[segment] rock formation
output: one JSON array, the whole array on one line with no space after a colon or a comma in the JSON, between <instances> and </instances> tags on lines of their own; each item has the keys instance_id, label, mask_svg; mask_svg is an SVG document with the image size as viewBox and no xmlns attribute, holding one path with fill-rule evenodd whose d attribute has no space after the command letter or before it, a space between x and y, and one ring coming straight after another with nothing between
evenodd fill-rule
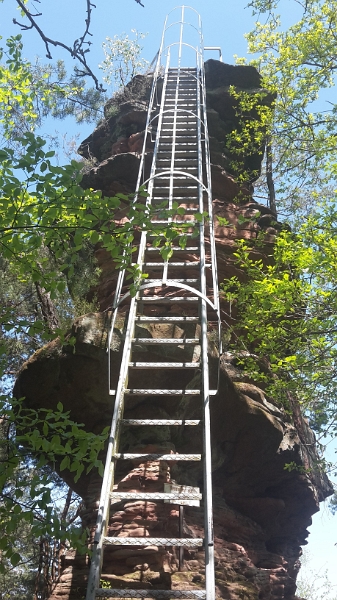
<instances>
[{"instance_id":1,"label":"rock formation","mask_svg":"<svg viewBox=\"0 0 337 600\"><path fill-rule=\"evenodd\" d=\"M306 544L307 529L320 501L331 494L331 487L326 477L315 469L314 436L304 419L298 415L295 420L252 382L239 367L236 356L227 352L221 357L219 375L217 370L218 356L210 341L212 379L220 378L218 394L211 399L217 597L230 600L296 600L296 581L302 545ZM101 312L85 315L76 320L69 335L76 337L75 351L59 341L52 342L34 355L23 365L14 392L31 407L55 408L60 399L74 421L83 422L88 430L99 433L111 421L113 398L108 395L106 341L111 306L116 280L116 272L110 255L98 248L96 254L102 277L96 290ZM250 180L238 185L230 171L231 159L224 145L226 135L240 126L235 107L235 101L229 92L230 84L255 95L259 91L260 79L255 68L230 66L212 60L206 63L207 98L211 141L215 215L228 218L230 227L220 226L215 217L215 231L220 282L238 272L233 256L238 238L253 239L261 229L265 232L265 246L257 251L267 261L278 226L270 209L253 201L252 183L260 168L263 149L258 148L245 159L244 170L251 173ZM106 195L132 192L135 186L146 115L151 78L138 76L123 96L111 101L106 105L106 118L80 147L81 154L96 164L84 175L83 185L99 189ZM104 580L113 587L149 588L160 589L191 588L204 580L203 553L196 550L185 550L183 570L179 570L179 556L157 546L111 549L105 552ZM176 505L145 501L117 503L109 523L109 535L167 537L178 535L179 511ZM203 486L200 466L137 461L119 468L116 490L164 491L164 484L175 481L194 486ZM124 451L200 452L200 430L183 427L135 427L124 436ZM69 550L64 557L60 576L49 600L78 600L83 599L89 560ZM156 418L199 417L199 408L191 396L186 398L137 399L129 407L133 418L152 418L156 405ZM83 524L93 531L101 478L94 470L74 483L71 472L62 471L61 476L84 499ZM202 537L202 510L197 507L185 507L183 528L185 536ZM115 329L111 354L113 386L118 376L124 323L122 316ZM142 337L161 337L161 327L171 327L170 337L182 338L191 333L175 325L148 325L140 327ZM182 345L174 349L175 360L191 361L190 351ZM198 376L190 382L184 370L176 387L198 387ZM142 360L160 359L151 347ZM289 462L308 469L287 471L284 467ZM152 141L148 139L147 169L151 161ZM169 314L179 311L179 306L168 306ZM157 387L169 387L161 380ZM137 387L142 387L142 381L137 380Z\"/></svg>"}]
</instances>

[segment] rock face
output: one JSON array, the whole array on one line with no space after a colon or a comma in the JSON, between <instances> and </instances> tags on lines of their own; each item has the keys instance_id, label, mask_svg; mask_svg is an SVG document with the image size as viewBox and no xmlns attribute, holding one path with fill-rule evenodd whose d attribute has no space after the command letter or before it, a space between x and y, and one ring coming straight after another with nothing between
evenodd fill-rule
<instances>
[{"instance_id":1,"label":"rock face","mask_svg":"<svg viewBox=\"0 0 337 600\"><path fill-rule=\"evenodd\" d=\"M305 545L312 514L318 510L318 503L331 493L331 486L325 475L315 471L314 437L304 419L295 410L295 418L278 406L239 369L235 355L226 352L221 358L219 374L217 353L210 342L210 366L214 385L219 375L219 391L211 403L217 598L229 600L296 600L296 578L300 563L301 545ZM55 407L60 399L73 420L83 422L87 429L97 433L110 424L113 402L107 391L107 359L105 347L109 320L108 309L112 302L116 279L113 260L98 248L97 259L102 271L101 280L96 291L102 312L85 315L76 320L69 335L76 337L75 350L56 341L42 349L23 365L15 389L16 397L25 397L29 407ZM270 210L253 201L251 183L260 167L261 149L247 157L245 171L252 176L239 187L229 169L230 157L224 150L224 137L239 125L229 86L234 85L252 94L259 92L259 74L252 67L235 67L208 60L206 74L213 167L214 213L228 219L231 226L225 227L214 221L220 281L238 272L233 256L238 238L255 238L259 231L265 231L265 246L257 252L268 262L278 225ZM139 160L139 141L143 139L150 79L137 77L137 98L132 100L128 94L117 102L111 101L106 108L107 118L81 146L81 153L99 161L85 177L84 183L111 195L119 191L131 192L135 185ZM103 578L111 587L191 589L204 580L203 553L192 549L185 552L183 569L179 570L179 555L155 545L143 548L108 548L104 555ZM109 535L129 536L172 537L179 534L179 509L178 505L147 501L116 503L109 522ZM140 491L164 491L164 485L175 482L202 487L202 472L197 464L137 460L118 468L115 490ZM133 427L124 438L123 451L154 453L201 452L200 429L183 427ZM149 399L138 397L128 406L135 418L199 418L200 412L193 396L174 399L166 397ZM83 598L88 570L88 559L70 551L63 556L60 576L51 595L50 600L79 600ZM93 532L101 480L94 470L74 484L71 473L62 470L61 476L83 499L82 523ZM169 337L181 338L194 336L194 331L175 325L159 325L143 324L136 333L141 337L163 337L162 327L170 328ZM184 507L183 534L194 537L203 537L202 510L198 507ZM118 378L124 324L122 316L115 328L111 354L113 388ZM199 379L183 371L176 387L198 387ZM150 347L147 353L140 349L135 360L160 360L159 350ZM174 349L174 359L181 362L192 360L191 352L183 345ZM288 462L305 468L289 471L284 468ZM157 386L153 372L153 387L171 387L162 380ZM151 159L151 143L149 139L147 166ZM140 376L136 387L145 387Z\"/></svg>"}]
</instances>

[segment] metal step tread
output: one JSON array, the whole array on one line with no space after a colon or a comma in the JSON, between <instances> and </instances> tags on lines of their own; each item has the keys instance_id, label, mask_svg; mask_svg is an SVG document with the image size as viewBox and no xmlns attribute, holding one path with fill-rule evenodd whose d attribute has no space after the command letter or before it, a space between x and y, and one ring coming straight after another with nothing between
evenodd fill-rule
<instances>
[{"instance_id":1,"label":"metal step tread","mask_svg":"<svg viewBox=\"0 0 337 600\"><path fill-rule=\"evenodd\" d=\"M201 461L201 454L163 454L147 453L149 454L141 453L117 453L113 456L117 459L126 460L132 460L153 461L192 461L194 462Z\"/></svg>"},{"instance_id":2,"label":"metal step tread","mask_svg":"<svg viewBox=\"0 0 337 600\"><path fill-rule=\"evenodd\" d=\"M174 192L177 190L173 190L174 196L172 196L172 200L181 204L196 204L199 209L199 201L197 195L193 196L188 195L184 196L177 196ZM155 190L155 195L153 195L151 204L153 205L151 206L160 205L169 201L168 194L158 195L160 189ZM168 208L165 204L162 209L166 210Z\"/></svg>"},{"instance_id":3,"label":"metal step tread","mask_svg":"<svg viewBox=\"0 0 337 600\"><path fill-rule=\"evenodd\" d=\"M203 546L204 541L203 538L173 538L139 537L114 537L104 536L103 540L105 544L109 545L126 546L132 545L143 546L151 546L153 545L162 546L189 547L192 548Z\"/></svg>"},{"instance_id":4,"label":"metal step tread","mask_svg":"<svg viewBox=\"0 0 337 600\"><path fill-rule=\"evenodd\" d=\"M197 122L189 121L186 122L176 123L174 127L174 123L169 122L167 123L163 123L162 125L161 132L172 131L172 133L175 129L176 133L178 133L184 131L186 131L195 130L195 129Z\"/></svg>"},{"instance_id":5,"label":"metal step tread","mask_svg":"<svg viewBox=\"0 0 337 600\"><path fill-rule=\"evenodd\" d=\"M122 424L130 426L182 426L180 425L187 426L196 426L200 424L200 420L194 420L186 419L188 420L178 419L121 419Z\"/></svg>"},{"instance_id":6,"label":"metal step tread","mask_svg":"<svg viewBox=\"0 0 337 600\"><path fill-rule=\"evenodd\" d=\"M166 344L176 345L195 344L199 344L200 342L199 338L142 338L138 337L132 339L132 343L137 344L151 344L155 345Z\"/></svg>"},{"instance_id":7,"label":"metal step tread","mask_svg":"<svg viewBox=\"0 0 337 600\"><path fill-rule=\"evenodd\" d=\"M175 149L175 155L180 154L196 154L198 157L198 150L191 150L187 147L186 149L179 150ZM160 148L162 144L159 141L159 149L157 155L157 157L161 155L160 154L164 153L164 150L161 150ZM168 150L165 150L165 154L167 154ZM171 148L172 150L172 145Z\"/></svg>"},{"instance_id":8,"label":"metal step tread","mask_svg":"<svg viewBox=\"0 0 337 600\"><path fill-rule=\"evenodd\" d=\"M184 261L186 262L170 262L167 264L171 267L194 267L199 266L200 262L201 261L192 261L188 262ZM143 267L162 267L166 264L163 262L145 262L144 264L143 262ZM138 263L132 263L132 266L138 266ZM209 265L204 265L207 266L211 266Z\"/></svg>"},{"instance_id":9,"label":"metal step tread","mask_svg":"<svg viewBox=\"0 0 337 600\"><path fill-rule=\"evenodd\" d=\"M149 233L147 236L148 239L161 239L166 240L165 236L162 234L153 234ZM183 234L185 235L183 236L190 237L194 237L196 241L198 240L198 236L191 232L187 232ZM175 239L176 239L179 237L180 237L178 233ZM174 198L178 200L180 199L178 198Z\"/></svg>"},{"instance_id":10,"label":"metal step tread","mask_svg":"<svg viewBox=\"0 0 337 600\"><path fill-rule=\"evenodd\" d=\"M139 388L126 388L125 393L129 395L153 395L157 396L162 395L169 395L173 396L200 395L201 391L200 389L161 389Z\"/></svg>"},{"instance_id":11,"label":"metal step tread","mask_svg":"<svg viewBox=\"0 0 337 600\"><path fill-rule=\"evenodd\" d=\"M192 166L198 166L198 161L197 156L194 158L179 158L174 160L175 166L178 166L182 165L186 167L188 164ZM157 159L156 164L163 162L166 164L167 163L171 164L171 159L167 158L161 158L157 153Z\"/></svg>"},{"instance_id":12,"label":"metal step tread","mask_svg":"<svg viewBox=\"0 0 337 600\"><path fill-rule=\"evenodd\" d=\"M180 302L178 303L191 302L198 302L199 300L199 296L174 297L166 296L141 296L139 301L146 303L146 304L153 303L158 303L158 302L162 304L173 303Z\"/></svg>"},{"instance_id":13,"label":"metal step tread","mask_svg":"<svg viewBox=\"0 0 337 600\"><path fill-rule=\"evenodd\" d=\"M175 252L186 252L199 251L199 246L193 246L189 247L187 246L184 248L180 246L171 246L171 250ZM155 247L151 246L152 247L146 247L146 252L159 252L163 249L159 247Z\"/></svg>"},{"instance_id":14,"label":"metal step tread","mask_svg":"<svg viewBox=\"0 0 337 600\"><path fill-rule=\"evenodd\" d=\"M170 369L187 369L200 368L200 362L139 362L129 362L129 367L139 369L155 368Z\"/></svg>"},{"instance_id":15,"label":"metal step tread","mask_svg":"<svg viewBox=\"0 0 337 600\"><path fill-rule=\"evenodd\" d=\"M111 501L118 502L122 500L142 500L140 499L149 500L202 500L202 494L200 493L189 491L191 492L146 492L121 492L115 491L110 494Z\"/></svg>"},{"instance_id":16,"label":"metal step tread","mask_svg":"<svg viewBox=\"0 0 337 600\"><path fill-rule=\"evenodd\" d=\"M135 318L135 322L145 322L170 323L174 322L181 323L198 323L200 319L194 316L138 316Z\"/></svg>"},{"instance_id":17,"label":"metal step tread","mask_svg":"<svg viewBox=\"0 0 337 600\"><path fill-rule=\"evenodd\" d=\"M206 599L206 591L202 590L162 590L148 589L142 590L102 588L96 588L95 593L95 597L108 598L118 598L127 599L131 598L150 599L169 600L176 598L184 600L192 599ZM102 574L102 578L104 578L104 574Z\"/></svg>"},{"instance_id":18,"label":"metal step tread","mask_svg":"<svg viewBox=\"0 0 337 600\"><path fill-rule=\"evenodd\" d=\"M182 203L188 201L195 202L193 203L198 203L198 197L197 195L191 196L176 196L175 194L174 199L174 201L180 202ZM162 196L158 197L154 195L152 196L152 200L159 200L163 201L163 200ZM152 236L147 236L150 237L154 237ZM157 236L155 237L159 237L161 236Z\"/></svg>"},{"instance_id":19,"label":"metal step tread","mask_svg":"<svg viewBox=\"0 0 337 600\"><path fill-rule=\"evenodd\" d=\"M171 279L167 279L164 283L162 279L149 279L151 278L147 279L146 280L147 283L157 283L159 287L160 286L164 286L164 284L166 288L169 287L174 284L181 283L192 284L201 282L200 281L200 279L194 278L187 278Z\"/></svg>"},{"instance_id":20,"label":"metal step tread","mask_svg":"<svg viewBox=\"0 0 337 600\"><path fill-rule=\"evenodd\" d=\"M190 226L200 225L198 221L182 219L175 219L174 217L174 220L162 219L153 219L152 222L154 224L164 224L168 225L173 223L174 224L187 224Z\"/></svg>"}]
</instances>

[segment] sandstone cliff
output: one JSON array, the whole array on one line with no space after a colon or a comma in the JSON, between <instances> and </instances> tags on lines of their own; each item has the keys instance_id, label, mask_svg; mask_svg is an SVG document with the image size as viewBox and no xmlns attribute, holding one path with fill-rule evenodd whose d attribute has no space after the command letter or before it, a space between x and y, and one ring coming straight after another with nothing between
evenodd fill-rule
<instances>
[{"instance_id":1,"label":"sandstone cliff","mask_svg":"<svg viewBox=\"0 0 337 600\"><path fill-rule=\"evenodd\" d=\"M235 355L226 352L221 358L219 374L217 350L210 343L212 377L219 380L219 391L211 404L217 588L219 598L234 600L296 600L296 578L302 545L306 543L307 529L320 501L332 492L327 477L315 470L314 437L304 419L298 416L296 420L270 398L240 370ZM31 357L22 367L15 389L17 397L25 396L28 406L53 408L61 400L66 410L70 410L72 419L84 423L87 429L97 433L110 423L113 401L107 390L107 359L105 350L109 316L117 276L113 262L106 252L96 249L97 260L101 270L101 279L96 290L101 312L84 315L75 322L70 334L76 338L75 350L58 341L51 343ZM259 92L260 77L253 67L234 67L209 60L206 64L206 76L215 214L227 218L231 226L223 228L215 218L215 231L220 282L238 272L233 255L238 238L254 239L259 231L265 231L265 246L256 251L267 261L278 226L270 210L254 201L252 183L259 173L263 148L257 148L245 159L243 167L249 178L243 183L237 184L231 171L231 157L224 144L227 134L240 125L234 100L228 86L233 85L252 94ZM84 177L83 185L102 190L104 194L131 193L136 183L151 77L138 77L124 96L109 102L106 108L106 118L81 145L80 153L95 163ZM185 551L184 569L179 572L177 555L155 546L145 548L111 548L105 554L104 579L115 587L183 589L203 580L204 572L201 552ZM138 501L117 504L109 523L110 534L163 536L178 535L178 507L172 504ZM163 491L164 484L174 481L202 487L201 467L150 461L139 463L119 469L116 490L133 490ZM199 452L201 443L198 429L182 427L134 427L124 438L124 451ZM156 418L200 418L194 397L138 399L130 407L132 418L151 418L156 404ZM61 575L50 598L54 600L79 600L83 597L88 569L87 560L70 551L64 556ZM83 524L94 530L96 504L100 489L100 476L94 471L73 482L72 474L62 471L61 475L84 500ZM186 507L184 513L184 533L202 537L202 510L197 507ZM118 376L124 322L122 318L116 325L111 353L113 386ZM142 337L160 337L162 326L142 326ZM175 360L188 361L191 357L185 346L178 346L174 351ZM183 371L177 387L198 387L198 375L191 382ZM175 325L166 325L171 328L170 337L182 338L192 333ZM138 360L160 360L152 348ZM283 468L286 463L295 463L304 469L288 471ZM149 138L146 168L150 165L152 144ZM176 314L180 307L168 305L168 314ZM165 387L165 380L159 384L152 387Z\"/></svg>"}]
</instances>

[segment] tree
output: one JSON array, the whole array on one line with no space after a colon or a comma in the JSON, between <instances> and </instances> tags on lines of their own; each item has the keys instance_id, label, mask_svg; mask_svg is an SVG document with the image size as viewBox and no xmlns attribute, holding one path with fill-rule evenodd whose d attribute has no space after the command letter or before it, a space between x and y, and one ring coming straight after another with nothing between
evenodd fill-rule
<instances>
[{"instance_id":1,"label":"tree","mask_svg":"<svg viewBox=\"0 0 337 600\"><path fill-rule=\"evenodd\" d=\"M337 596L336 591L329 580L327 571L317 571L312 569L310 553L308 551L304 550L301 561L302 565L302 569L299 576L297 584L297 595L306 599L307 600L336 600Z\"/></svg>"},{"instance_id":2,"label":"tree","mask_svg":"<svg viewBox=\"0 0 337 600\"><path fill-rule=\"evenodd\" d=\"M336 80L335 75L337 67L335 48L336 42L337 6L335 0L310 0L303 5L297 4L298 11L302 9L300 20L286 30L282 29L281 17L276 13L278 1L252 0L251 5L256 15L266 15L266 23L257 22L253 31L247 35L249 52L256 56L252 62L259 70L263 78L263 86L276 95L273 115L270 119L268 131L269 149L267 156L270 171L271 159L273 158L272 168L277 207L281 215L294 221L294 215L305 214L321 199L333 199L336 179L336 154L337 108L334 91Z\"/></svg>"},{"instance_id":3,"label":"tree","mask_svg":"<svg viewBox=\"0 0 337 600\"><path fill-rule=\"evenodd\" d=\"M132 80L136 75L144 72L148 65L147 61L141 57L142 48L139 41L145 38L146 34L141 33L133 28L134 39L130 39L128 35L123 34L122 36L115 35L114 38L107 37L103 45L103 49L105 57L104 62L99 66L103 70L105 74L103 78L108 85L112 84L115 92L121 88L125 88L126 84Z\"/></svg>"},{"instance_id":4,"label":"tree","mask_svg":"<svg viewBox=\"0 0 337 600\"><path fill-rule=\"evenodd\" d=\"M224 283L224 290L236 320L231 334L238 336L242 363L251 371L254 377L264 381L270 394L288 408L292 397L299 400L303 413L309 417L312 426L322 437L326 434L336 435L336 289L335 266L337 225L336 216L336 118L337 106L333 95L337 65L335 51L337 6L335 0L310 0L303 5L299 21L287 29L282 29L280 17L276 13L278 3L253 0L251 4L256 14L267 16L265 24L257 22L253 31L247 35L249 51L255 55L252 62L262 74L262 96L267 93L274 95L274 106L258 108L259 99L233 88L231 92L237 102L237 113L241 121L240 129L233 131L227 142L231 152L236 152L239 167L242 153L257 150L261 135L266 137L266 166L256 186L256 197L268 202L273 212L291 224L292 233L287 225L277 234L273 255L268 258L269 264L251 261L249 245L243 243L237 250L238 264L247 277L234 280ZM256 111L259 117L255 123L246 117ZM258 236L257 245L263 244L263 236ZM254 174L245 173L240 177L251 178Z\"/></svg>"},{"instance_id":5,"label":"tree","mask_svg":"<svg viewBox=\"0 0 337 600\"><path fill-rule=\"evenodd\" d=\"M1 310L0 319L0 366L2 378L0 449L2 465L0 480L0 518L4 535L0 541L2 586L9 585L12 574L26 586L32 575L31 566L37 569L38 555L35 548L43 541L44 547L53 539L62 545L68 541L77 549L84 551L86 532L78 529L72 515L66 515L59 505L59 493L67 495L67 491L49 467L58 460L61 470L68 468L77 480L83 471L102 467L98 457L106 439L107 431L94 435L85 431L82 424L73 422L60 403L54 411L26 409L22 399L10 399L10 387L20 362L47 341L59 336L63 340L78 303L83 302L95 265L86 259L92 256L97 243L108 251L116 264L127 269L130 282L142 279L136 268L131 265L134 239L142 228L151 228L164 237L163 254L170 252L171 239L184 232L181 226L155 227L150 223L154 213L146 203L146 192L139 189L136 200L123 194L108 198L96 191L81 188L82 164L74 161L64 166L55 165L55 152L46 150L46 141L35 132L46 114L62 115L64 106L74 92L74 88L59 77L50 91L50 76L54 71L42 70L43 76L40 81L35 65L23 60L21 36L10 38L3 54L7 60L0 65L0 95L5 101L1 115L3 146L0 150L0 259L3 269L0 281ZM112 218L114 211L122 209L126 217L123 223L116 224ZM171 216L178 207L174 206L166 215ZM137 284L131 284L131 292L135 293ZM82 85L77 81L76 95ZM68 335L67 344L75 343ZM180 244L187 240L180 235Z\"/></svg>"},{"instance_id":6,"label":"tree","mask_svg":"<svg viewBox=\"0 0 337 600\"><path fill-rule=\"evenodd\" d=\"M49 32L44 31L39 25L39 19L42 15L42 12L37 10L35 5L31 6L27 0L14 0L13 7L20 8L20 22L14 17L13 22L23 31L35 30L42 40L48 60L53 58L52 49L56 48L60 48L76 60L77 65L74 70L75 75L79 77L88 77L92 79L95 85L96 90L100 91L104 91L94 71L88 62L88 55L92 43L90 39L92 35L90 31L93 14L93 9L97 7L89 0L83 0L83 5L85 10L84 25L81 36L73 41L72 45L67 44L50 36ZM144 8L144 4L139 0L134 1ZM37 2L41 4L40 0Z\"/></svg>"},{"instance_id":7,"label":"tree","mask_svg":"<svg viewBox=\"0 0 337 600\"><path fill-rule=\"evenodd\" d=\"M252 247L263 244L263 236L256 242L249 244L242 242L235 254L238 266L245 275L242 279L234 277L222 285L225 296L232 305L233 341L230 348L238 352L243 369L248 369L255 381L261 381L270 397L288 410L292 409L293 397L299 402L313 429L321 436L328 434L335 436L337 432L337 300L336 259L337 207L321 206L319 212L311 214L308 219L295 234L286 230L279 233L267 262L250 258Z\"/></svg>"}]
</instances>

